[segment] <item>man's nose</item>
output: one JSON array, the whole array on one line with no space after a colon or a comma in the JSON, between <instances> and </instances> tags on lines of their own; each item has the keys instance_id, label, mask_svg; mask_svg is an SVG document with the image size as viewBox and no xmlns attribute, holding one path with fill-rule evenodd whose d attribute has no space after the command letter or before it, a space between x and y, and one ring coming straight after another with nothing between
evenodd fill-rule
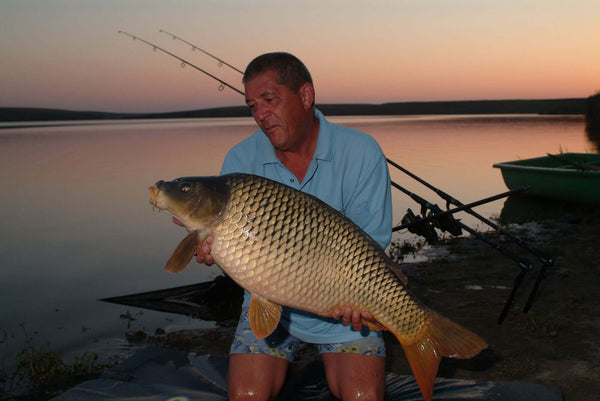
<instances>
[{"instance_id":1,"label":"man's nose","mask_svg":"<svg viewBox=\"0 0 600 401\"><path fill-rule=\"evenodd\" d=\"M254 111L254 116L257 122L263 122L264 120L269 114L268 108L264 106L260 105L256 105Z\"/></svg>"}]
</instances>

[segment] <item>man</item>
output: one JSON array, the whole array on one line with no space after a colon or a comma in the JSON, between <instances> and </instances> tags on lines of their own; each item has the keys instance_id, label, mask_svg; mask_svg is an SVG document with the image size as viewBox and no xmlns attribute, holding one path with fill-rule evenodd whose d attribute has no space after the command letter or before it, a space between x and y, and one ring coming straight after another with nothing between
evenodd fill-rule
<instances>
[{"instance_id":1,"label":"man","mask_svg":"<svg viewBox=\"0 0 600 401\"><path fill-rule=\"evenodd\" d=\"M222 167L222 174L237 172L250 173L270 178L316 196L349 217L384 248L388 245L392 233L390 180L385 157L374 139L359 131L328 122L315 107L315 92L310 74L302 62L292 55L285 53L269 53L258 57L249 64L244 75L246 101L260 130L230 150ZM276 331L264 340L257 340L250 329L247 313L250 297L246 294L241 317L231 350L228 378L229 399L247 399L266 400L275 398L283 386L287 368L300 341L318 344L324 363L328 384L333 395L344 400L356 399L383 400L385 388L385 349L380 332L370 332L362 323L362 319L371 319L367 312L352 309L351 305L333 312L332 318L324 318L285 307L280 324ZM212 238L208 238L198 249L197 262L212 263L210 248Z\"/></svg>"}]
</instances>

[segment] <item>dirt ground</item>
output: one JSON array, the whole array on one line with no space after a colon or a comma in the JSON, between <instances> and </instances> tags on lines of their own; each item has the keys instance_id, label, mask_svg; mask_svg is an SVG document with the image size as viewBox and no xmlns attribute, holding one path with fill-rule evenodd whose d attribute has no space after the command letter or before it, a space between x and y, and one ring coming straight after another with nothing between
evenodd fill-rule
<instances>
[{"instance_id":1,"label":"dirt ground","mask_svg":"<svg viewBox=\"0 0 600 401\"><path fill-rule=\"evenodd\" d=\"M443 359L437 377L497 381L518 381L531 382L559 388L566 401L590 400L590 395L600 394L600 348L597 339L600 328L600 249L598 243L600 236L600 214L588 215L567 215L557 219L505 227L509 231L543 253L555 257L555 263L548 268L528 314L522 312L542 265L537 257L522 250L504 237L493 235L492 239L534 264L534 270L527 273L501 325L498 321L520 269L517 263L481 241L470 238L451 239L437 246L436 251L441 255L425 263L413 264L405 269L411 290L424 302L439 312L477 333L488 342L489 348L470 360ZM226 354L233 334L231 326L204 332L200 338L192 333L171 333L167 342L187 349L216 354ZM387 370L400 374L412 374L398 341L386 333L386 342L388 349Z\"/></svg>"},{"instance_id":2,"label":"dirt ground","mask_svg":"<svg viewBox=\"0 0 600 401\"><path fill-rule=\"evenodd\" d=\"M489 348L471 360L463 361L443 359L437 376L488 381L523 381L558 387L567 401L589 400L591 396L600 394L600 346L597 339L600 332L600 248L600 217L589 216L566 216L561 219L506 228L511 232L548 255L555 255L555 262L548 270L529 311L525 314L523 310L541 266L539 259L496 237L502 244L535 264L534 271L527 273L502 324L497 323L520 269L517 263L480 241L469 239L454 240L442 246L449 248L448 256L410 268L406 272L412 290L428 305L480 335L488 342ZM404 374L411 374L398 343L387 341L389 350L388 370Z\"/></svg>"}]
</instances>

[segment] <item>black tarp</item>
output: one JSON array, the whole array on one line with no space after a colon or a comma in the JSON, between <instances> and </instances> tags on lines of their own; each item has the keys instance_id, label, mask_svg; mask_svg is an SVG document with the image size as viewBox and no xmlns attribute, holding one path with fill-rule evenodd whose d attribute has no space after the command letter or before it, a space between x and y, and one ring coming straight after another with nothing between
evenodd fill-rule
<instances>
[{"instance_id":1,"label":"black tarp","mask_svg":"<svg viewBox=\"0 0 600 401\"><path fill-rule=\"evenodd\" d=\"M124 362L112 368L100 378L85 382L53 399L53 401L97 401L101 400L150 401L227 400L226 383L228 357L205 355L152 347L142 350ZM562 401L562 396L558 388L551 388L538 384L518 382L480 382L465 380L437 378L434 390L434 400L505 401ZM335 400L328 391L322 363L316 359L315 361L292 363L288 372L288 378L278 400L305 400L324 401ZM423 399L413 376L401 376L387 373L386 401L422 401Z\"/></svg>"}]
</instances>

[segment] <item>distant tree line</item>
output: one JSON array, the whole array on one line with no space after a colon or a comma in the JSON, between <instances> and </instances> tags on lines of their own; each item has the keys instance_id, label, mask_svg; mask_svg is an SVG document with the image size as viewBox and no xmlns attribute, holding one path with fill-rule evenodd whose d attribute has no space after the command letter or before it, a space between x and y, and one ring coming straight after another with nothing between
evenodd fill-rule
<instances>
[{"instance_id":1,"label":"distant tree line","mask_svg":"<svg viewBox=\"0 0 600 401\"><path fill-rule=\"evenodd\" d=\"M600 91L593 95L587 98L585 115L586 121L586 129L589 139L596 144L597 151L600 152Z\"/></svg>"},{"instance_id":2,"label":"distant tree line","mask_svg":"<svg viewBox=\"0 0 600 401\"><path fill-rule=\"evenodd\" d=\"M317 107L326 115L424 115L449 114L574 114L581 115L585 113L587 98L567 98L565 99L489 100L459 101L410 102L402 102L379 104L318 104ZM116 113L92 111L81 111L35 108L0 107L0 122L50 121L99 119L154 119L187 118L234 117L250 117L251 113L247 106L234 106L228 107L157 113Z\"/></svg>"}]
</instances>

